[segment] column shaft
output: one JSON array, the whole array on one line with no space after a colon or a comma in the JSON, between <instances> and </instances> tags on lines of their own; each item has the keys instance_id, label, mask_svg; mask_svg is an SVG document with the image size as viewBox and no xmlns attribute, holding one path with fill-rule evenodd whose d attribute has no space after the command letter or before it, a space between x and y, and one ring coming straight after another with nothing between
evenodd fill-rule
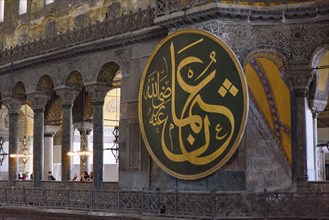
<instances>
[{"instance_id":1,"label":"column shaft","mask_svg":"<svg viewBox=\"0 0 329 220\"><path fill-rule=\"evenodd\" d=\"M69 180L70 180L71 172L70 173L71 158L72 157L68 156L68 152L71 151L72 147L72 104L63 104L62 107L63 112L62 117L62 130L63 128L62 137L62 150L61 154L62 158L61 157L62 169L62 173L61 177L62 187L66 187L68 179Z\"/></svg>"},{"instance_id":2,"label":"column shaft","mask_svg":"<svg viewBox=\"0 0 329 220\"><path fill-rule=\"evenodd\" d=\"M295 92L296 96L296 106L297 104L296 113L296 129L297 135L296 140L297 150L296 148L297 158L296 177L297 183L297 187L302 187L306 183L308 178L307 173L307 152L306 145L307 147L306 125L306 112L307 106L306 108L307 102L306 97L304 92Z\"/></svg>"},{"instance_id":3,"label":"column shaft","mask_svg":"<svg viewBox=\"0 0 329 220\"><path fill-rule=\"evenodd\" d=\"M307 172L307 136L309 135L307 132L307 111L309 110L307 101L307 97L309 90L309 86L313 78L313 73L310 68L305 67L296 68L287 70L288 78L291 82L295 96L295 100L291 101L295 105L291 107L296 111L292 119L295 123L295 131L292 137L293 146L292 147L292 154L293 162L292 169L293 185L299 190L303 190L307 189L307 183L308 179Z\"/></svg>"},{"instance_id":4,"label":"column shaft","mask_svg":"<svg viewBox=\"0 0 329 220\"><path fill-rule=\"evenodd\" d=\"M47 176L49 171L51 171L53 174L53 167L52 169L53 161L53 135L49 134L45 134L44 139L44 166L43 179L46 180L47 180Z\"/></svg>"},{"instance_id":5,"label":"column shaft","mask_svg":"<svg viewBox=\"0 0 329 220\"><path fill-rule=\"evenodd\" d=\"M92 94L93 114L93 171L94 173L93 186L96 191L102 188L103 174L103 153L104 143L103 145L104 127L103 129L104 122L103 111L104 99L106 95L110 88L105 85L93 85L89 87L86 90Z\"/></svg>"},{"instance_id":6,"label":"column shaft","mask_svg":"<svg viewBox=\"0 0 329 220\"><path fill-rule=\"evenodd\" d=\"M19 149L19 111L21 107L23 102L21 100L12 98L11 99L4 101L4 103L7 107L9 112L8 111L9 117L9 155L13 154L17 154ZM18 157L9 157L8 179L8 186L11 187L15 185L15 181L18 177L17 168Z\"/></svg>"},{"instance_id":7,"label":"column shaft","mask_svg":"<svg viewBox=\"0 0 329 220\"><path fill-rule=\"evenodd\" d=\"M19 143L19 136L18 138L19 132L18 134L19 128L19 113L17 112L9 112L9 155L12 154L16 154L18 153ZM18 178L17 169L17 164L18 158L14 157L15 158L9 157L9 161L8 180L8 185L9 187L14 186L14 180Z\"/></svg>"},{"instance_id":8,"label":"column shaft","mask_svg":"<svg viewBox=\"0 0 329 220\"><path fill-rule=\"evenodd\" d=\"M103 102L99 103L98 101L97 103L93 103L93 117L94 121L93 126L94 133L93 138L93 164L94 176L93 185L95 189L101 189L102 186L103 176L103 134L104 130L103 125Z\"/></svg>"},{"instance_id":9,"label":"column shaft","mask_svg":"<svg viewBox=\"0 0 329 220\"><path fill-rule=\"evenodd\" d=\"M43 178L43 163L44 137L43 138L44 132L44 109L34 109L34 128L33 149L33 183L34 187L40 187L40 182Z\"/></svg>"}]
</instances>

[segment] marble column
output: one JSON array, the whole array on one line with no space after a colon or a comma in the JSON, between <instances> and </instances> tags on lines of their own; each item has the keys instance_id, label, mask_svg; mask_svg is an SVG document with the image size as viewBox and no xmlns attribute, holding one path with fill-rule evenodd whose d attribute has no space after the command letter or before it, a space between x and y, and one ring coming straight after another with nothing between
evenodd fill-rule
<instances>
[{"instance_id":1,"label":"marble column","mask_svg":"<svg viewBox=\"0 0 329 220\"><path fill-rule=\"evenodd\" d=\"M44 114L45 106L50 98L50 96L42 92L34 92L36 93L29 94L28 97L32 102L33 106L34 117L33 136L33 184L36 188L40 187L40 181L42 180L43 168L43 160L44 138Z\"/></svg>"},{"instance_id":2,"label":"marble column","mask_svg":"<svg viewBox=\"0 0 329 220\"><path fill-rule=\"evenodd\" d=\"M288 75L288 79L291 83L293 88L295 99L292 103L296 105L291 109L295 109L295 114L293 114L293 120L295 120L296 132L292 135L293 145L292 153L293 161L293 183L297 190L299 191L307 189L307 182L308 178L307 173L307 140L306 117L306 111L308 110L307 97L309 89L309 86L313 78L313 73L311 69L305 68L300 68L298 69L290 69L287 71Z\"/></svg>"},{"instance_id":3,"label":"marble column","mask_svg":"<svg viewBox=\"0 0 329 220\"><path fill-rule=\"evenodd\" d=\"M72 150L72 109L74 101L79 92L80 91L68 88L61 88L63 89L56 90L57 95L59 96L61 100L62 110L62 135L61 166L61 182L62 188L66 188L68 183L68 179L69 181L71 177L71 168L70 170L71 162L71 158L72 157L68 156L68 152Z\"/></svg>"},{"instance_id":4,"label":"marble column","mask_svg":"<svg viewBox=\"0 0 329 220\"><path fill-rule=\"evenodd\" d=\"M80 151L89 151L89 136L92 129L93 124L90 122L81 122L77 123L74 123L74 127L80 132ZM80 156L80 174L81 174L85 171L89 172L88 173L88 174L90 173L89 166L90 165L89 158L91 155L84 161Z\"/></svg>"},{"instance_id":5,"label":"marble column","mask_svg":"<svg viewBox=\"0 0 329 220\"><path fill-rule=\"evenodd\" d=\"M104 99L107 93L110 89L110 86L100 85L94 85L87 87L87 91L92 94L93 116L93 171L94 173L93 186L96 191L102 188L103 174L103 151L104 145L103 141L104 131L104 124L103 111Z\"/></svg>"},{"instance_id":6,"label":"marble column","mask_svg":"<svg viewBox=\"0 0 329 220\"><path fill-rule=\"evenodd\" d=\"M48 173L50 170L53 174L53 138L54 136L57 132L59 128L59 126L46 125L44 128L44 166L43 179L47 181Z\"/></svg>"},{"instance_id":7,"label":"marble column","mask_svg":"<svg viewBox=\"0 0 329 220\"><path fill-rule=\"evenodd\" d=\"M327 97L324 96L324 97L317 93L313 95L312 99L309 100L309 105L312 110L313 120L313 125L314 131L313 129L314 145L314 152L315 172L315 180L318 181L324 181L325 179L324 172L325 174L325 157L323 149L321 147L317 147L318 143L317 124L317 123L319 112L321 112L326 109L327 103Z\"/></svg>"},{"instance_id":8,"label":"marble column","mask_svg":"<svg viewBox=\"0 0 329 220\"><path fill-rule=\"evenodd\" d=\"M23 105L23 101L21 100L15 99L13 98L9 100L4 100L4 103L8 109L9 117L9 154L18 154L19 144L19 111L22 105ZM15 181L18 177L17 168L17 161L18 161L17 157L11 157L9 156L8 181L8 187L10 187L14 186L15 182Z\"/></svg>"}]
</instances>

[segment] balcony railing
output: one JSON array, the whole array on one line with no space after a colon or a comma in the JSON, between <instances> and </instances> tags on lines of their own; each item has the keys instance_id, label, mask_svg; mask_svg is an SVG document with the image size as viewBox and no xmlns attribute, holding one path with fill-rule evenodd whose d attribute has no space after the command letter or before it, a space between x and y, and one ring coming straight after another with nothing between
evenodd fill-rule
<instances>
[{"instance_id":1,"label":"balcony railing","mask_svg":"<svg viewBox=\"0 0 329 220\"><path fill-rule=\"evenodd\" d=\"M64 209L114 213L129 213L143 215L184 218L219 219L239 218L244 219L297 219L301 218L324 219L329 219L329 192L317 192L299 193L283 192L243 193L208 193L182 192L176 191L170 192L148 191L124 191L120 190L106 191L97 191L84 189L78 190L52 189L20 188L0 188L0 204L5 207L16 206L20 206L47 209Z\"/></svg>"},{"instance_id":2,"label":"balcony railing","mask_svg":"<svg viewBox=\"0 0 329 220\"><path fill-rule=\"evenodd\" d=\"M61 33L55 36L38 40L22 45L0 51L0 65L3 64L26 58L40 55L59 50L64 49L80 44L93 41L104 38L140 29L149 27L153 24L154 14L154 8L146 8L148 9L141 10L127 14L111 19L107 19L103 21L92 24L87 27Z\"/></svg>"}]
</instances>

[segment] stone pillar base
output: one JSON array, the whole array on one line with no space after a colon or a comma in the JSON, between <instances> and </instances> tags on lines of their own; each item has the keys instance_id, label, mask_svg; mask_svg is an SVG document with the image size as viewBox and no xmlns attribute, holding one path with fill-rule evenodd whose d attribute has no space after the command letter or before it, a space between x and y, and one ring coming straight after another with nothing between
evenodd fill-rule
<instances>
[{"instance_id":1,"label":"stone pillar base","mask_svg":"<svg viewBox=\"0 0 329 220\"><path fill-rule=\"evenodd\" d=\"M298 192L307 191L309 190L308 177L306 176L299 176L301 177L297 177L296 180L296 189Z\"/></svg>"}]
</instances>

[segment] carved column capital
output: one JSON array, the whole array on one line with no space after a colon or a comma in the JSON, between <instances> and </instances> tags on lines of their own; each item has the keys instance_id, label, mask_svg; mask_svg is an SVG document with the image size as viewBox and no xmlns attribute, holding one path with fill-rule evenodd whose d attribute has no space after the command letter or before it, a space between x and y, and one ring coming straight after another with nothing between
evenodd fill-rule
<instances>
[{"instance_id":1,"label":"carved column capital","mask_svg":"<svg viewBox=\"0 0 329 220\"><path fill-rule=\"evenodd\" d=\"M87 87L86 88L87 92L91 94L92 97L92 101L95 106L95 104L99 104L103 105L104 103L104 99L107 93L110 89L112 87L110 87L106 85L100 84L93 84L95 85L91 85Z\"/></svg>"},{"instance_id":2,"label":"carved column capital","mask_svg":"<svg viewBox=\"0 0 329 220\"><path fill-rule=\"evenodd\" d=\"M8 108L8 112L9 114L14 113L19 113L20 108L25 104L25 101L21 100L23 99L9 98L11 99L7 99L3 100L3 104Z\"/></svg>"},{"instance_id":3,"label":"carved column capital","mask_svg":"<svg viewBox=\"0 0 329 220\"><path fill-rule=\"evenodd\" d=\"M44 128L44 136L51 137L53 136L58 132L59 126L51 125L45 125Z\"/></svg>"},{"instance_id":4,"label":"carved column capital","mask_svg":"<svg viewBox=\"0 0 329 220\"><path fill-rule=\"evenodd\" d=\"M67 105L72 106L76 97L79 93L80 91L76 89L68 88L61 88L56 90L56 94L60 97L62 105L62 106L66 106Z\"/></svg>"},{"instance_id":5,"label":"carved column capital","mask_svg":"<svg viewBox=\"0 0 329 220\"><path fill-rule=\"evenodd\" d=\"M327 105L327 101L326 100L322 100L312 99L310 100L308 100L308 104L313 114L315 113L318 114L318 113L323 111L323 109L324 111Z\"/></svg>"},{"instance_id":6,"label":"carved column capital","mask_svg":"<svg viewBox=\"0 0 329 220\"><path fill-rule=\"evenodd\" d=\"M74 123L74 127L78 130L80 131L80 135L81 133L81 131L85 131L88 136L93 128L93 123L91 122L76 122L78 123Z\"/></svg>"},{"instance_id":7,"label":"carved column capital","mask_svg":"<svg viewBox=\"0 0 329 220\"><path fill-rule=\"evenodd\" d=\"M296 95L297 96L299 96L306 97L308 93L309 89L309 87L313 79L314 72L309 68L296 68L292 69L287 69L285 73L284 78L291 83L292 88Z\"/></svg>"},{"instance_id":8,"label":"carved column capital","mask_svg":"<svg viewBox=\"0 0 329 220\"><path fill-rule=\"evenodd\" d=\"M33 106L33 110L42 109L43 111L48 101L49 99L50 101L50 97L49 95L42 92L36 92L34 93L28 94L28 99L32 102Z\"/></svg>"}]
</instances>

